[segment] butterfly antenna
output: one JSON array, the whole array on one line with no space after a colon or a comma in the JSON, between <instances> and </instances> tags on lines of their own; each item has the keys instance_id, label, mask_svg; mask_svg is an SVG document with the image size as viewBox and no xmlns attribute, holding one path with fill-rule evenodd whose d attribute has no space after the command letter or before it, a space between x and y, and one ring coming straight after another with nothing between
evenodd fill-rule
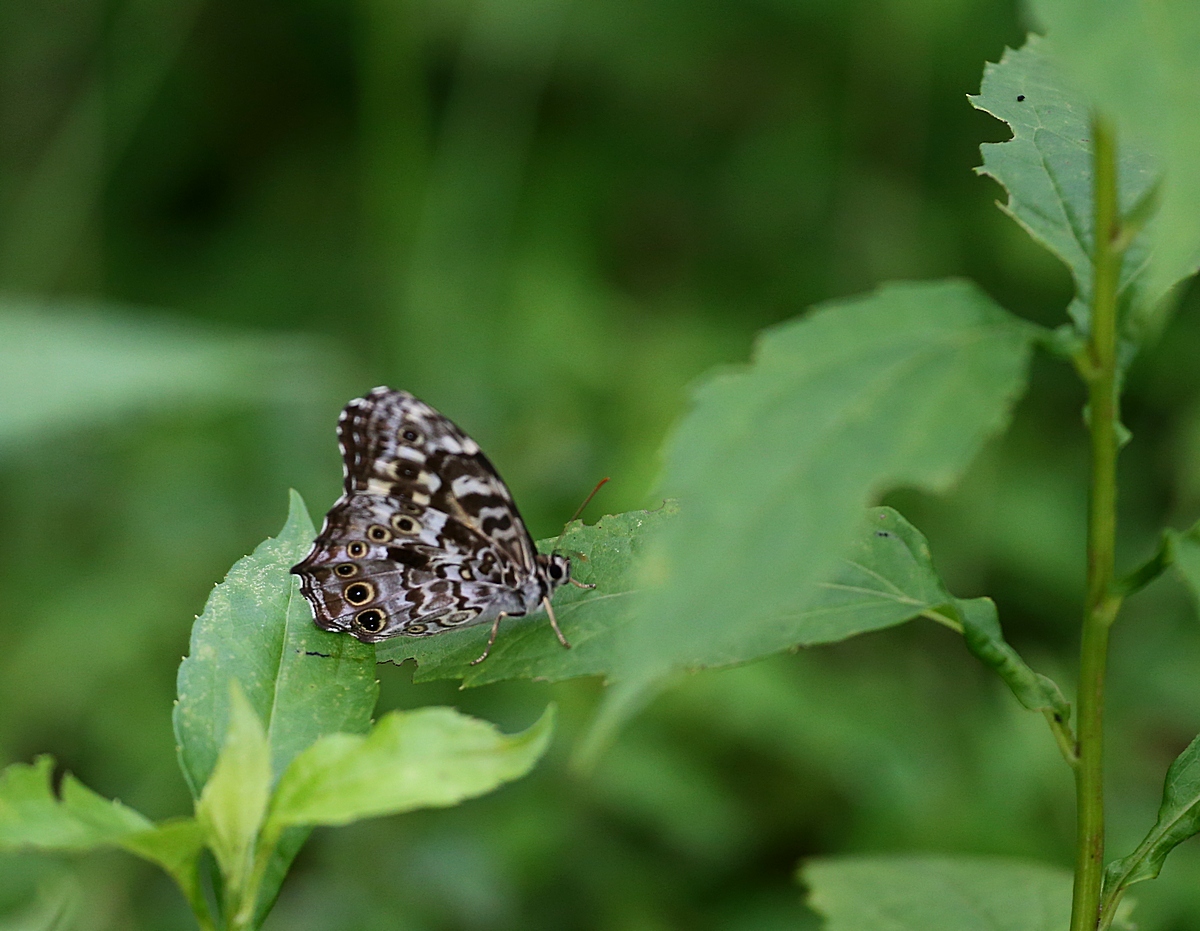
<instances>
[{"instance_id":1,"label":"butterfly antenna","mask_svg":"<svg viewBox=\"0 0 1200 931\"><path fill-rule=\"evenodd\" d=\"M596 485L584 500L564 526L563 530L556 539L552 552L558 552L558 544L569 525L581 516L584 510L603 485L610 481L610 477L603 477Z\"/></svg>"},{"instance_id":2,"label":"butterfly antenna","mask_svg":"<svg viewBox=\"0 0 1200 931\"><path fill-rule=\"evenodd\" d=\"M611 479L605 476L595 486L565 525L555 542L552 552L557 552L559 541L569 525L580 517L587 506L597 493ZM574 586L585 589L594 589L596 584L585 584L571 578L567 580ZM558 629L552 613L551 620L556 632L564 646L569 646ZM547 609L549 605L547 601Z\"/></svg>"},{"instance_id":3,"label":"butterfly antenna","mask_svg":"<svg viewBox=\"0 0 1200 931\"><path fill-rule=\"evenodd\" d=\"M567 525L579 518L592 499L605 484L610 481L610 477L605 477L600 480L578 508L571 518L567 521Z\"/></svg>"}]
</instances>

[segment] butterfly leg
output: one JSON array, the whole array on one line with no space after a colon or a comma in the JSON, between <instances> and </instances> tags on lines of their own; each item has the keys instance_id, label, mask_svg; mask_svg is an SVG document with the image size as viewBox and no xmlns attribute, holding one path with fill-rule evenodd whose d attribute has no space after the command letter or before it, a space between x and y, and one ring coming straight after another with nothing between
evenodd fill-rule
<instances>
[{"instance_id":1,"label":"butterfly leg","mask_svg":"<svg viewBox=\"0 0 1200 931\"><path fill-rule=\"evenodd\" d=\"M504 612L500 612L495 619L493 623L487 644L483 653L477 659L470 661L469 665L476 665L485 660L488 656L496 639L501 619L509 615Z\"/></svg>"},{"instance_id":2,"label":"butterfly leg","mask_svg":"<svg viewBox=\"0 0 1200 931\"><path fill-rule=\"evenodd\" d=\"M555 615L548 597L545 597L543 602L549 617L552 628L558 639L564 648L570 649L571 645L566 639L558 625Z\"/></svg>"},{"instance_id":3,"label":"butterfly leg","mask_svg":"<svg viewBox=\"0 0 1200 931\"><path fill-rule=\"evenodd\" d=\"M596 588L596 583L583 583L573 578L568 580L571 584L580 589L591 590Z\"/></svg>"}]
</instances>

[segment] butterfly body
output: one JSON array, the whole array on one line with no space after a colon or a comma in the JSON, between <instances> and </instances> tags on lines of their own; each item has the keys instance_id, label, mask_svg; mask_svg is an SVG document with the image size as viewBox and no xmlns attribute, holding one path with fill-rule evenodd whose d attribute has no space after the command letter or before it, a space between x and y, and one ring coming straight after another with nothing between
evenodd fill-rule
<instances>
[{"instance_id":1,"label":"butterfly body","mask_svg":"<svg viewBox=\"0 0 1200 931\"><path fill-rule=\"evenodd\" d=\"M301 592L312 607L316 624L326 630L348 633L367 643L399 636L423 636L491 622L494 630L501 616L522 616L545 604L558 586L570 580L570 562L564 556L539 554L506 485L475 442L450 420L409 393L381 387L347 405L337 425L344 466L344 492L331 508L309 555L290 570L301 577Z\"/></svg>"}]
</instances>

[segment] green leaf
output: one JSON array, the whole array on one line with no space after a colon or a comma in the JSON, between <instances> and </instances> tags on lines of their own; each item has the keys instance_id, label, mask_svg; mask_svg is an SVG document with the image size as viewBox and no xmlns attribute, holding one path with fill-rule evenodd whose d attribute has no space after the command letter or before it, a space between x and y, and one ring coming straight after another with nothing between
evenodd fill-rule
<instances>
[{"instance_id":1,"label":"green leaf","mask_svg":"<svg viewBox=\"0 0 1200 931\"><path fill-rule=\"evenodd\" d=\"M198 872L198 859L205 846L205 830L192 818L178 818L159 823L150 830L124 836L119 843L123 849L157 864L176 881L198 919L211 921L208 904L201 887Z\"/></svg>"},{"instance_id":2,"label":"green leaf","mask_svg":"<svg viewBox=\"0 0 1200 931\"><path fill-rule=\"evenodd\" d=\"M261 722L234 680L231 684L231 697L228 732L216 764L196 806L196 821L203 828L207 844L213 853L229 888L237 896L244 887L249 875L257 834L265 816L271 785L270 748Z\"/></svg>"},{"instance_id":3,"label":"green leaf","mask_svg":"<svg viewBox=\"0 0 1200 931\"><path fill-rule=\"evenodd\" d=\"M934 566L926 538L893 508L881 507L870 510L853 544L830 581L818 584L810 605L795 615L792 636L795 646L809 646L839 641L855 635L894 625L923 616L961 631L971 653L998 673L1026 709L1049 714L1057 735L1070 744L1068 728L1071 707L1054 681L1032 670L1003 638L994 603L986 598L963 600L954 598L945 588ZM575 757L584 769L592 764L624 720L643 705L648 697L636 687L619 684L611 691Z\"/></svg>"},{"instance_id":4,"label":"green leaf","mask_svg":"<svg viewBox=\"0 0 1200 931\"><path fill-rule=\"evenodd\" d=\"M1010 688L1017 699L1028 710L1048 713L1064 726L1070 720L1071 706L1053 680L1032 670L1003 637L995 605L988 597L968 600L956 600L955 604L968 648L982 662L995 670Z\"/></svg>"},{"instance_id":5,"label":"green leaf","mask_svg":"<svg viewBox=\"0 0 1200 931\"><path fill-rule=\"evenodd\" d=\"M1093 284L1094 210L1090 113L1086 98L1068 84L1059 65L1048 56L1042 39L1033 35L1019 51L1006 50L999 64L986 65L980 95L968 97L975 107L1007 123L1014 136L1008 142L981 145L984 163L976 172L993 177L1008 191L1008 202L1001 207L1036 240L1065 262L1073 277L1077 294L1071 313L1086 332ZM1145 230L1134 238L1126 252L1120 274L1119 295L1124 307L1155 305L1166 291L1160 280L1149 293L1146 276L1151 235ZM1152 192L1158 176L1154 161L1146 151L1125 140L1120 149L1118 171L1122 213L1129 214Z\"/></svg>"},{"instance_id":6,"label":"green leaf","mask_svg":"<svg viewBox=\"0 0 1200 931\"><path fill-rule=\"evenodd\" d=\"M194 403L296 402L319 395L322 388L321 372L329 371L329 352L311 340L197 326L104 305L48 303L0 297L0 395L6 402L0 409L0 451L65 429L94 426L97 421L123 413Z\"/></svg>"},{"instance_id":7,"label":"green leaf","mask_svg":"<svg viewBox=\"0 0 1200 931\"><path fill-rule=\"evenodd\" d=\"M926 538L898 512L885 506L867 510L851 545L828 580L814 585L808 604L789 615L778 617L778 624L786 626L789 646L811 646L840 641L853 636L899 624L922 616L959 630L957 601L945 588L935 569ZM575 755L575 762L585 769L591 766L622 724L651 698L657 689L645 682L619 681L606 693L604 703Z\"/></svg>"},{"instance_id":8,"label":"green leaf","mask_svg":"<svg viewBox=\"0 0 1200 931\"><path fill-rule=\"evenodd\" d=\"M1038 931L1062 931L1070 924L1072 877L1069 872L1038 863L995 857L904 855L817 859L802 866L799 878L810 887L809 906L826 918L825 931Z\"/></svg>"},{"instance_id":9,"label":"green leaf","mask_svg":"<svg viewBox=\"0 0 1200 931\"><path fill-rule=\"evenodd\" d=\"M674 502L668 502L658 509L605 516L593 526L573 522L561 537L539 542L539 549L546 553L553 549L572 557L572 576L584 582L597 584L595 589L585 591L569 585L557 591L553 602L557 618L572 647L566 651L552 634L544 612L504 621L488 660L473 667L470 662L481 655L490 630L487 626L426 638L396 638L376 645L377 660L399 663L412 657L419 665L413 681L460 677L465 687L516 678L536 678L552 682L576 676L606 674L611 667L614 632L629 621L632 613L636 568L643 558L646 535L678 513Z\"/></svg>"},{"instance_id":10,"label":"green leaf","mask_svg":"<svg viewBox=\"0 0 1200 931\"><path fill-rule=\"evenodd\" d=\"M809 646L840 641L859 634L896 625L923 615L942 623L953 623L944 609L954 601L937 575L925 537L900 514L887 506L869 509L852 542L829 581L817 583L807 604L790 617L779 617L779 624L788 628L786 636L792 646Z\"/></svg>"},{"instance_id":11,"label":"green leaf","mask_svg":"<svg viewBox=\"0 0 1200 931\"><path fill-rule=\"evenodd\" d=\"M229 726L230 682L236 682L266 729L273 775L277 778L293 758L320 736L336 732L365 733L377 696L373 648L350 637L324 632L314 625L309 605L299 593L299 580L287 571L309 551L315 532L301 497L293 491L288 519L278 537L263 542L252 555L237 561L223 582L215 587L192 631L190 653L180 665L174 723L181 768L196 798L212 772Z\"/></svg>"},{"instance_id":12,"label":"green leaf","mask_svg":"<svg viewBox=\"0 0 1200 931\"><path fill-rule=\"evenodd\" d=\"M528 772L547 748L555 718L551 706L531 728L512 736L503 735L491 725L448 708L432 707L409 712L392 712L381 719L367 736L340 734L325 736L296 758L282 778L272 802L264 834L293 825L344 825L361 819L429 807L444 807L487 792Z\"/></svg>"},{"instance_id":13,"label":"green leaf","mask_svg":"<svg viewBox=\"0 0 1200 931\"><path fill-rule=\"evenodd\" d=\"M804 615L818 582L829 579L852 542L864 504L899 484L943 491L958 477L983 442L1006 425L1012 405L1024 390L1030 346L1040 331L1006 313L968 281L892 284L862 298L827 304L805 317L768 330L759 341L753 364L722 372L703 384L667 447L666 491L680 500L680 516L664 525L640 573L647 590L633 619L622 629L612 676L646 682L683 669L743 662L806 640Z\"/></svg>"},{"instance_id":14,"label":"green leaf","mask_svg":"<svg viewBox=\"0 0 1200 931\"><path fill-rule=\"evenodd\" d=\"M397 638L377 645L378 658L398 662L413 656L421 662L414 679L461 678L466 686L512 678L535 677L552 681L579 675L608 675L614 667L622 628L632 618L633 585L648 533L674 519L679 510L672 501L660 509L607 516L591 527L575 523L560 540L543 541L538 547L548 552L557 541L559 551L575 555L574 574L597 584L595 590L562 589L555 600L556 614L574 646L569 652L556 643L543 617L514 620L512 629L505 627L486 663L468 665L483 650L487 629L429 638ZM789 645L815 645L898 624L956 603L936 574L925 538L894 509L882 507L869 510L831 580L815 586L809 603L790 617ZM951 608L935 619L953 624Z\"/></svg>"},{"instance_id":15,"label":"green leaf","mask_svg":"<svg viewBox=\"0 0 1200 931\"><path fill-rule=\"evenodd\" d=\"M41 756L32 764L15 763L0 771L0 850L27 847L43 850L78 851L119 843L125 837L152 828L152 823L135 811L98 795L68 774L63 780L59 799L51 789L52 757Z\"/></svg>"},{"instance_id":16,"label":"green leaf","mask_svg":"<svg viewBox=\"0 0 1200 931\"><path fill-rule=\"evenodd\" d=\"M1152 235L1153 260L1147 276L1146 293L1151 296L1164 294L1173 284L1193 274L1200 263L1200 177L1200 5L1191 0L1160 0L1151 4L1140 0L1031 0L1031 10L1046 30L1045 53L1055 59L1089 104L1117 123L1119 148L1144 147L1152 153L1164 173Z\"/></svg>"},{"instance_id":17,"label":"green leaf","mask_svg":"<svg viewBox=\"0 0 1200 931\"><path fill-rule=\"evenodd\" d=\"M1200 832L1200 737L1197 737L1170 766L1166 777L1162 802L1155 825L1133 853L1109 864L1105 871L1103 909L1106 914L1119 902L1124 891L1129 885L1157 877L1167 856L1178 844Z\"/></svg>"},{"instance_id":18,"label":"green leaf","mask_svg":"<svg viewBox=\"0 0 1200 931\"><path fill-rule=\"evenodd\" d=\"M208 907L199 886L196 864L205 839L199 826L191 819L180 819L157 825L116 801L106 800L68 774L62 779L61 798L56 798L49 784L54 762L49 756L41 756L32 764L12 764L0 774L0 849L31 848L50 851L81 851L101 846L117 846L161 866L179 885L198 916L208 916Z\"/></svg>"}]
</instances>

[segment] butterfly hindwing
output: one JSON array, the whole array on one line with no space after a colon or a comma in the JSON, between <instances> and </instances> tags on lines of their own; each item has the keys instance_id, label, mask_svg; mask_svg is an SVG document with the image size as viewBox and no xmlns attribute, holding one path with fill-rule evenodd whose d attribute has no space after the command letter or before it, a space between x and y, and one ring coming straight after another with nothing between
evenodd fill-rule
<instances>
[{"instance_id":1,"label":"butterfly hindwing","mask_svg":"<svg viewBox=\"0 0 1200 931\"><path fill-rule=\"evenodd\" d=\"M350 633L373 642L400 634L419 635L491 621L497 612L524 613L521 602L503 582L514 574L505 557L445 513L426 507L416 516L398 507L400 500L360 494L344 496L330 512L311 553L293 570L301 575L301 593L312 603L317 624L325 629ZM381 623L376 630L354 622L360 613L371 608L380 612ZM401 526L416 532L400 533Z\"/></svg>"}]
</instances>

